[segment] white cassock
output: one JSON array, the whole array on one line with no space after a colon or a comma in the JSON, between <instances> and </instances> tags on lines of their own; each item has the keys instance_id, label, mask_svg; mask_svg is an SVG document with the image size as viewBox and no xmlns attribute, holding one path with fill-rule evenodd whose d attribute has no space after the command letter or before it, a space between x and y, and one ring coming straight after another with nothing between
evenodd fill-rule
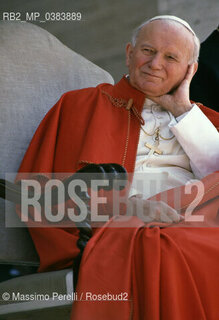
<instances>
[{"instance_id":1,"label":"white cassock","mask_svg":"<svg viewBox=\"0 0 219 320\"><path fill-rule=\"evenodd\" d=\"M138 147L132 187L131 186L129 197L138 194L142 194L144 199L146 199L162 191L183 185L189 182L194 182L194 179L200 179L213 172L219 170L219 134L214 126L197 106L193 105L192 109L176 119L171 113L166 111L160 106L148 99L146 99L143 107L142 116L145 121L143 128L145 132L141 129ZM158 126L160 130L159 143L158 148L163 154L153 153L145 144L155 145L155 131Z\"/></svg>"}]
</instances>

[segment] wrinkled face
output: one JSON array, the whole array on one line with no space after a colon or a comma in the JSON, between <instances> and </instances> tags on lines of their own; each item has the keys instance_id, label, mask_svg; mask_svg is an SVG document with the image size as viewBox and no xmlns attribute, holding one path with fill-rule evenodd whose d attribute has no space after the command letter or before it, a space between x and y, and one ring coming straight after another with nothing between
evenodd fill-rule
<instances>
[{"instance_id":1,"label":"wrinkled face","mask_svg":"<svg viewBox=\"0 0 219 320\"><path fill-rule=\"evenodd\" d=\"M192 34L185 28L179 24L173 23L163 20L155 20L144 26L139 33L136 44L134 47L129 43L126 49L126 63L129 69L130 82L132 86L152 97L160 96L169 92L178 86L184 78L188 69L188 66L192 56L194 46Z\"/></svg>"}]
</instances>

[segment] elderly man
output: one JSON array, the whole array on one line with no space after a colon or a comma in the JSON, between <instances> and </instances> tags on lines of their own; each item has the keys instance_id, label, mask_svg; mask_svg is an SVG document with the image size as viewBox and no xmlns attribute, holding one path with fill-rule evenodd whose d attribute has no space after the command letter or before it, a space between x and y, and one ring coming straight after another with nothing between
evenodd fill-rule
<instances>
[{"instance_id":1,"label":"elderly man","mask_svg":"<svg viewBox=\"0 0 219 320\"><path fill-rule=\"evenodd\" d=\"M207 226L215 226L218 206L218 181L215 174L211 174L219 169L219 136L216 129L219 125L217 112L190 102L189 95L189 86L192 78L197 69L199 42L194 32L186 22L174 16L160 16L151 19L138 28L126 50L126 62L129 69L129 75L125 76L116 85L102 84L95 88L89 88L65 93L43 120L34 137L20 167L20 172L36 172L47 177L45 173L74 172L87 163L118 163L123 165L129 173L134 173L134 181L137 174L157 175L159 181L164 179L165 184L158 184L158 188L139 189L133 184L130 190L130 206L134 204L135 211L138 215L138 203L142 203L147 222L151 222L158 227L151 228L135 216L128 221L119 218L110 220L103 228L97 230L89 242L84 253L77 290L82 298L74 303L72 319L188 319L216 319L219 312L217 293L219 282L217 259L218 250L219 230ZM75 228L30 228L31 233L40 257L40 271L59 269L71 266L78 252L76 245L77 235ZM184 185L194 178L202 179L202 197L198 200L199 207L195 212L209 218L201 224L206 228L190 228L198 225L192 223L187 229L188 223L180 220L179 210L188 209L193 204L197 191L191 190L189 196ZM181 191L181 203L178 212L173 206L175 186ZM161 199L162 192L169 189L167 203L153 199L147 199L161 192L156 199ZM160 228L163 221L172 224L167 228Z\"/></svg>"}]
</instances>

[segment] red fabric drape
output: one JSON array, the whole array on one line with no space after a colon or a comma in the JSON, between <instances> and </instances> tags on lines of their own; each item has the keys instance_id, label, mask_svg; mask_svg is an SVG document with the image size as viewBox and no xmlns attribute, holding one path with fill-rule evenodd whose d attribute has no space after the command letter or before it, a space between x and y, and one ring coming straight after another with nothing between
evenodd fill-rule
<instances>
[{"instance_id":1,"label":"red fabric drape","mask_svg":"<svg viewBox=\"0 0 219 320\"><path fill-rule=\"evenodd\" d=\"M219 188L218 175L213 174L202 180L205 185L205 200L216 198L195 211L195 215L204 215L204 222L182 222L172 225L153 223L146 225L134 216L129 222L117 219L113 220L95 234L86 247L82 261L77 289L78 300L73 303L72 320L86 319L93 320L105 319L109 320L113 319L156 320L192 320L197 319L214 320L218 319L219 309L218 299L219 289L219 221L217 216L219 205ZM198 191L194 189L188 199L183 199L181 205L190 204L196 197ZM106 301L100 301L92 300L92 293L95 300L95 295L100 295L100 299L107 293L111 294ZM123 293L123 301L119 301L119 294ZM172 201L171 194L173 190L170 190L169 205ZM181 187L181 194L185 194L184 187ZM113 301L112 296L117 300ZM158 195L162 198L162 194Z\"/></svg>"}]
</instances>

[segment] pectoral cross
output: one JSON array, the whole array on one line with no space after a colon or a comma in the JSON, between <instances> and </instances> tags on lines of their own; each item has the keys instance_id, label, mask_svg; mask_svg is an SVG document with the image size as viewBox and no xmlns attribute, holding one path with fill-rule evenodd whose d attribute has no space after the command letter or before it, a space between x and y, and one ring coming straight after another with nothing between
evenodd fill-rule
<instances>
[{"instance_id":1,"label":"pectoral cross","mask_svg":"<svg viewBox=\"0 0 219 320\"><path fill-rule=\"evenodd\" d=\"M148 144L150 143L145 143L145 147L149 148L150 150L148 156L149 156L155 153L160 155L163 154L163 150L162 152L158 147L158 143L156 141L154 145Z\"/></svg>"},{"instance_id":2,"label":"pectoral cross","mask_svg":"<svg viewBox=\"0 0 219 320\"><path fill-rule=\"evenodd\" d=\"M163 150L162 152L159 148L158 150L159 140L159 130L161 129L157 128L155 132L155 141L154 145L148 144L150 143L145 143L145 145L144 143L145 147L149 148L150 150L148 154L148 156L152 155L152 154L156 153L160 155L163 154Z\"/></svg>"}]
</instances>

